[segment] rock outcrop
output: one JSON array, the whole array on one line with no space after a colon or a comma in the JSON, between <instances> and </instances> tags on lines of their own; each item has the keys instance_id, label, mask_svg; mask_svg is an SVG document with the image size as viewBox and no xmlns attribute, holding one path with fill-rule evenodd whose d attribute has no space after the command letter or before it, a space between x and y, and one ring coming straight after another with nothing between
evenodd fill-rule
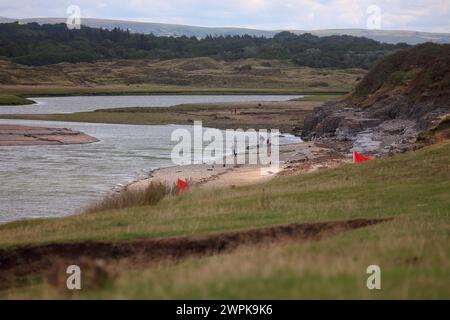
<instances>
[{"instance_id":1,"label":"rock outcrop","mask_svg":"<svg viewBox=\"0 0 450 320\"><path fill-rule=\"evenodd\" d=\"M352 148L361 151L377 154L381 153L402 152L412 148L420 133L437 127L450 116L450 45L438 45L429 43L409 49L400 51L387 57L375 66L346 99L336 102L329 102L315 109L313 114L305 120L303 136L307 139L333 139L337 141L347 141Z\"/></svg>"}]
</instances>

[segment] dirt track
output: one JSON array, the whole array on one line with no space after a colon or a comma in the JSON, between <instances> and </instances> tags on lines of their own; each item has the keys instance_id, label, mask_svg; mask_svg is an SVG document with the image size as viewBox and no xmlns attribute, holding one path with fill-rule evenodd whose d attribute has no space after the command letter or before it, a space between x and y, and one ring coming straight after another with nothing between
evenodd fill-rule
<instances>
[{"instance_id":1,"label":"dirt track","mask_svg":"<svg viewBox=\"0 0 450 320\"><path fill-rule=\"evenodd\" d=\"M45 275L51 270L57 260L60 265L85 264L86 260L100 260L119 263L122 270L129 268L137 268L143 265L169 259L177 261L190 256L212 255L232 250L244 245L251 245L264 244L282 240L312 240L331 235L341 232L373 225L390 220L391 219L356 219L354 220L282 225L278 226L202 235L159 239L141 240L121 242L92 242L52 244L41 246L26 247L15 249L0 250L0 289L5 289L19 285L23 282L24 277L30 275Z\"/></svg>"}]
</instances>

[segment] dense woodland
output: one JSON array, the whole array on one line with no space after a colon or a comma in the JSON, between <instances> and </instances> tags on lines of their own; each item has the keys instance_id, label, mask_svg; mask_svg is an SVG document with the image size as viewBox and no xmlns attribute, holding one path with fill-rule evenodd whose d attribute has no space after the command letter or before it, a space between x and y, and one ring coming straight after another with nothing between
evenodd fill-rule
<instances>
[{"instance_id":1,"label":"dense woodland","mask_svg":"<svg viewBox=\"0 0 450 320\"><path fill-rule=\"evenodd\" d=\"M244 58L283 59L290 59L300 66L342 68L369 68L386 54L409 46L405 44L386 44L365 38L348 36L337 36L319 37L309 34L296 35L288 32L282 32L271 38L248 36L207 37L200 40L194 37L160 37L152 35L136 34L125 30L115 29L111 30L83 27L78 30L69 30L65 24L40 25L36 23L25 24L11 23L0 24L0 57L8 59L20 64L31 65L45 65L63 62L90 62L108 59L139 59L144 58L165 59L199 57L209 57L226 60L232 60Z\"/></svg>"}]
</instances>

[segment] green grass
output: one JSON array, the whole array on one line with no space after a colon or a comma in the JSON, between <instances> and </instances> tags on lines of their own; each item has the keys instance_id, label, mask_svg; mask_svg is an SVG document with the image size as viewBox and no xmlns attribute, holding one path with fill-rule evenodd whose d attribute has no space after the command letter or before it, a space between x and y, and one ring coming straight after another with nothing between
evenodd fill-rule
<instances>
[{"instance_id":1,"label":"green grass","mask_svg":"<svg viewBox=\"0 0 450 320\"><path fill-rule=\"evenodd\" d=\"M2 94L4 93L0 94L0 105L26 105L33 104L34 102L28 99L18 96L11 94Z\"/></svg>"},{"instance_id":2,"label":"green grass","mask_svg":"<svg viewBox=\"0 0 450 320\"><path fill-rule=\"evenodd\" d=\"M347 164L335 169L308 174L276 178L267 184L216 190L192 190L176 197L165 198L156 205L75 216L66 218L16 222L0 226L0 246L9 248L32 244L93 240L122 240L186 235L289 223L360 218L395 217L393 221L312 242L299 242L291 241L249 248L244 247L230 253L211 257L191 258L177 264L163 263L143 270L122 272L101 289L82 292L75 298L334 298L450 298L448 283L450 275L450 251L448 246L450 230L450 141L414 152L358 165ZM35 286L3 293L3 297L61 297L61 293L43 282ZM369 264L379 264L382 270L382 291L370 291L365 287L366 269Z\"/></svg>"}]
</instances>

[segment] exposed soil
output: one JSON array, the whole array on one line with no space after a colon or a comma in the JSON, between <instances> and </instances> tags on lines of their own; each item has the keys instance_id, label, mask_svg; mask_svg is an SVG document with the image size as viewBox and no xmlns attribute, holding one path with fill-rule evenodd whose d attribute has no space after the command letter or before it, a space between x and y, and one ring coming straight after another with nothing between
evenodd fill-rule
<instances>
[{"instance_id":1,"label":"exposed soil","mask_svg":"<svg viewBox=\"0 0 450 320\"><path fill-rule=\"evenodd\" d=\"M98 269L98 261L109 262L109 265L132 268L138 268L149 264L166 260L178 261L191 256L198 256L211 255L230 251L245 245L258 245L285 240L297 240L302 241L319 239L324 236L330 236L341 232L378 224L392 219L356 219L344 221L334 221L298 224L293 224L202 235L157 239L148 239L135 241L63 243L0 250L0 289L2 290L26 284L26 276L44 276L53 271L55 265L64 268L72 264L94 266Z\"/></svg>"}]
</instances>

